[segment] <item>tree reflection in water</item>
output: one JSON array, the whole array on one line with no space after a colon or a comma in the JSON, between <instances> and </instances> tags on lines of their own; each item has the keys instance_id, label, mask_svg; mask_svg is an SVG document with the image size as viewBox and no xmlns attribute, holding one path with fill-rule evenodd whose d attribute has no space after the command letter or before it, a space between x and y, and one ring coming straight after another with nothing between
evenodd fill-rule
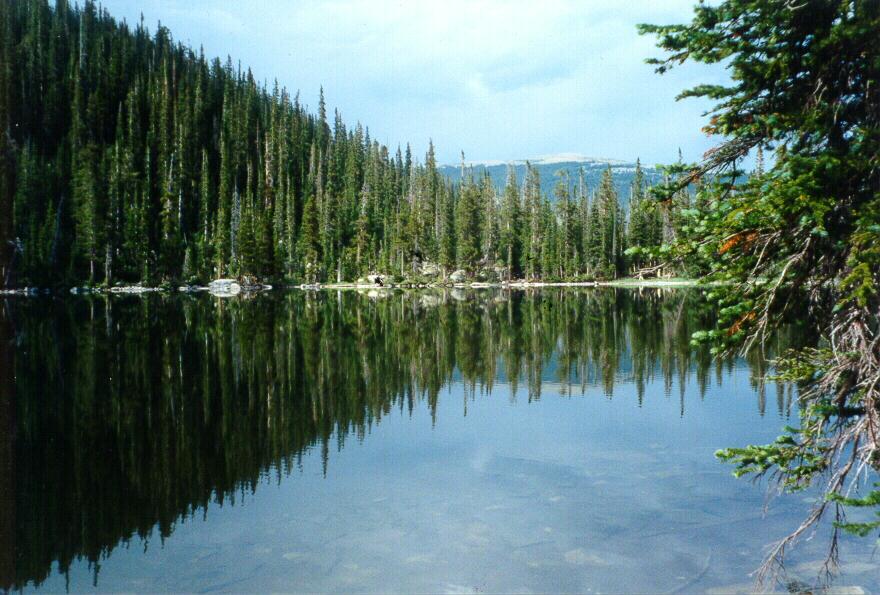
<instances>
[{"instance_id":1,"label":"tree reflection in water","mask_svg":"<svg viewBox=\"0 0 880 595\"><path fill-rule=\"evenodd\" d=\"M280 481L311 448L320 448L325 471L332 451L352 437L363 440L374 424L393 409L412 412L419 405L435 413L442 388L457 380L466 386L466 401L502 382L508 384L510 399L539 400L544 382L561 385L563 394L574 396L598 384L610 399L617 381L635 382L641 404L647 383L662 381L667 393L694 378L703 394L707 385L735 362L714 360L705 349L690 347L690 333L707 326L712 316L697 291L544 289L537 291L498 291L277 293L225 300L204 296L94 297L65 300L6 300L0 310L0 424L0 588L18 588L45 580L56 561L62 573L79 557L91 561L97 578L99 561L121 542L169 537L180 519L200 514L211 501L234 503L237 495L252 490L272 472ZM756 353L746 359L764 412L764 358ZM783 413L790 406L791 394L778 387L775 406Z\"/></svg>"}]
</instances>

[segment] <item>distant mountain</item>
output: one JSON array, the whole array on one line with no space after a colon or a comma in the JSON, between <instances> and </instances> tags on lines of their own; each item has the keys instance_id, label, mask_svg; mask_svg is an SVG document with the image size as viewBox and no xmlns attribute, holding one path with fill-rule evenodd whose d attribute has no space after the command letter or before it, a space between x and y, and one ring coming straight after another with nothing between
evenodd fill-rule
<instances>
[{"instance_id":1,"label":"distant mountain","mask_svg":"<svg viewBox=\"0 0 880 595\"><path fill-rule=\"evenodd\" d=\"M611 169L622 205L628 203L636 162L599 158L593 158L571 153L555 154L527 160L470 162L465 162L466 167L472 167L476 178L487 169L497 189L503 189L506 182L508 165L515 167L520 186L524 180L527 161L537 168L540 175L542 190L554 201L553 190L561 172L568 170L572 187L577 184L579 170L583 168L587 185L591 191L598 187L603 172L607 167ZM461 164L440 166L439 171L453 181L459 181L461 176ZM662 175L658 170L643 163L642 167L648 186L662 180Z\"/></svg>"}]
</instances>

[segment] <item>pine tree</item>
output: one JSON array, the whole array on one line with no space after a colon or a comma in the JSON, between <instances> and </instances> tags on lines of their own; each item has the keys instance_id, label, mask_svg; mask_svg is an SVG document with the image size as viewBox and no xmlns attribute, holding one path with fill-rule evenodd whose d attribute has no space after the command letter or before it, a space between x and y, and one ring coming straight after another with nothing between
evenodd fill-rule
<instances>
[{"instance_id":1,"label":"pine tree","mask_svg":"<svg viewBox=\"0 0 880 595\"><path fill-rule=\"evenodd\" d=\"M330 123L322 87L314 114L282 88L258 83L249 69L227 60L210 59L178 42L161 24L152 34L141 20L133 29L116 22L91 0L73 8L64 0L5 1L0 20L0 136L0 275L4 284L11 283L14 268L18 282L47 284L208 281L213 277L246 274L268 280L314 280L350 279L369 268L408 275L419 263L438 262L445 272L462 265L472 272L504 262L508 277L575 276L587 269L592 257L608 259L606 247L587 255L588 237L594 228L613 240L614 264L619 270L624 236L622 210L613 219L614 233L589 222L585 193L573 201L570 188L558 197L549 217L537 170L529 164L521 190L512 171L503 195L498 196L489 177L453 184L442 175L431 139L421 165L408 144L391 155L361 124L349 128L336 110ZM687 197L681 194L667 219L668 241L687 225L679 212Z\"/></svg>"},{"instance_id":2,"label":"pine tree","mask_svg":"<svg viewBox=\"0 0 880 595\"><path fill-rule=\"evenodd\" d=\"M589 195L584 168L580 167L578 174L578 180L576 188L576 232L575 245L578 252L578 263L577 274L580 276L588 273L589 265L589 256L587 246L588 235L590 227L590 212Z\"/></svg>"},{"instance_id":3,"label":"pine tree","mask_svg":"<svg viewBox=\"0 0 880 595\"><path fill-rule=\"evenodd\" d=\"M856 475L880 468L880 444L877 440L880 352L876 347L880 322L880 249L877 241L880 219L878 155L880 151L880 115L875 86L880 77L878 38L880 7L877 2L842 0L801 4L729 0L697 6L692 23L664 26L640 25L640 32L656 34L666 58L650 60L660 73L691 61L726 65L731 75L727 85L699 85L681 94L713 101L711 123L703 130L720 141L699 165L674 167L674 178L654 191L659 200L681 206L689 200L681 193L697 181L702 211L678 213L687 224L678 228L673 248L678 256L704 262L711 280L722 281L712 295L719 307L715 328L695 339L712 342L717 353L763 343L777 327L797 320L815 340L775 363L780 375L798 386L799 428L790 428L773 443L728 449L718 455L737 464L738 473L777 478L782 489L795 492L819 482L824 491L806 521L772 549L763 570L781 568L791 545L833 507L841 519L844 506L876 507L880 497L878 490L853 498ZM756 147L776 147L773 163L762 175L744 178L736 165ZM837 529L861 535L875 534L880 523L836 521L829 560L836 562Z\"/></svg>"},{"instance_id":4,"label":"pine tree","mask_svg":"<svg viewBox=\"0 0 880 595\"><path fill-rule=\"evenodd\" d=\"M585 262L588 274L594 278L603 276L606 269L607 262L603 238L604 222L602 207L596 194L594 194L589 206L589 216L586 227L584 246Z\"/></svg>"},{"instance_id":5,"label":"pine tree","mask_svg":"<svg viewBox=\"0 0 880 595\"><path fill-rule=\"evenodd\" d=\"M210 264L214 258L210 240L212 236L211 221L211 214L213 210L212 198L213 194L211 170L207 151L203 149L201 163L199 189L199 219L196 244L197 262L193 267L200 276L206 277L210 275Z\"/></svg>"},{"instance_id":6,"label":"pine tree","mask_svg":"<svg viewBox=\"0 0 880 595\"><path fill-rule=\"evenodd\" d=\"M524 249L525 264L524 268L528 279L535 279L541 271L541 254L542 250L544 225L543 218L542 200L540 188L540 176L536 168L526 162L526 174L524 183L525 223L523 227L522 235L525 239L523 243Z\"/></svg>"},{"instance_id":7,"label":"pine tree","mask_svg":"<svg viewBox=\"0 0 880 595\"><path fill-rule=\"evenodd\" d=\"M522 240L520 232L521 220L521 198L515 170L512 166L508 166L507 176L500 216L499 233L499 252L504 260L507 270L508 280L521 273L520 264Z\"/></svg>"},{"instance_id":8,"label":"pine tree","mask_svg":"<svg viewBox=\"0 0 880 595\"><path fill-rule=\"evenodd\" d=\"M615 278L620 272L621 258L623 251L623 244L621 236L622 221L618 195L614 184L611 170L609 166L603 173L597 193L596 200L597 208L594 212L593 225L597 227L597 232L601 240L601 248L596 261L597 272L602 276L608 278Z\"/></svg>"},{"instance_id":9,"label":"pine tree","mask_svg":"<svg viewBox=\"0 0 880 595\"><path fill-rule=\"evenodd\" d=\"M542 230L540 247L539 268L538 273L539 277L546 278L550 280L558 280L560 276L560 255L558 251L558 241L559 227L553 209L548 199L543 199L540 205L540 225Z\"/></svg>"},{"instance_id":10,"label":"pine tree","mask_svg":"<svg viewBox=\"0 0 880 595\"><path fill-rule=\"evenodd\" d=\"M360 196L358 217L356 223L356 253L355 262L357 271L362 272L370 268L371 263L370 254L370 226L369 209L371 201L371 189L368 182L365 180Z\"/></svg>"},{"instance_id":11,"label":"pine tree","mask_svg":"<svg viewBox=\"0 0 880 595\"><path fill-rule=\"evenodd\" d=\"M308 282L318 281L320 274L321 242L317 202L312 194L308 194L303 209L303 217L297 250L301 258L304 277Z\"/></svg>"},{"instance_id":12,"label":"pine tree","mask_svg":"<svg viewBox=\"0 0 880 595\"><path fill-rule=\"evenodd\" d=\"M638 160L631 188L631 194L629 204L629 219L626 237L628 245L627 254L632 268L637 271L649 266L656 264L650 254L659 247L662 241L662 222L658 208L645 192L644 174Z\"/></svg>"},{"instance_id":13,"label":"pine tree","mask_svg":"<svg viewBox=\"0 0 880 595\"><path fill-rule=\"evenodd\" d=\"M87 264L87 280L91 284L96 282L96 264L100 254L101 242L99 212L98 198L99 190L97 183L99 179L96 149L93 145L88 145L79 151L73 190L74 194L77 246L78 252Z\"/></svg>"},{"instance_id":14,"label":"pine tree","mask_svg":"<svg viewBox=\"0 0 880 595\"><path fill-rule=\"evenodd\" d=\"M497 214L497 209L495 189L488 171L485 171L480 184L480 200L484 206L481 218L481 245L482 259L486 266L493 266L497 258L497 253L499 241L499 232Z\"/></svg>"},{"instance_id":15,"label":"pine tree","mask_svg":"<svg viewBox=\"0 0 880 595\"><path fill-rule=\"evenodd\" d=\"M164 274L172 278L176 277L181 260L182 242L181 217L181 196L182 190L175 183L175 154L172 153L163 185L161 208L161 233L160 248L161 254L160 265Z\"/></svg>"},{"instance_id":16,"label":"pine tree","mask_svg":"<svg viewBox=\"0 0 880 595\"><path fill-rule=\"evenodd\" d=\"M578 266L578 260L576 234L576 212L575 207L571 200L570 187L567 171L562 173L554 191L557 211L556 220L559 226L558 243L556 250L558 257L558 269L557 273L560 277L564 277L576 274Z\"/></svg>"},{"instance_id":17,"label":"pine tree","mask_svg":"<svg viewBox=\"0 0 880 595\"><path fill-rule=\"evenodd\" d=\"M444 273L455 266L456 260L456 236L455 213L456 208L455 193L454 189L448 186L442 188L440 197L441 203L441 223L439 245L439 252L438 261L444 272Z\"/></svg>"},{"instance_id":18,"label":"pine tree","mask_svg":"<svg viewBox=\"0 0 880 595\"><path fill-rule=\"evenodd\" d=\"M457 202L455 215L456 221L455 231L456 239L456 251L458 266L469 272L475 272L481 255L480 234L481 229L480 212L480 189L473 181L472 174L468 173L467 179L463 181L459 198Z\"/></svg>"}]
</instances>

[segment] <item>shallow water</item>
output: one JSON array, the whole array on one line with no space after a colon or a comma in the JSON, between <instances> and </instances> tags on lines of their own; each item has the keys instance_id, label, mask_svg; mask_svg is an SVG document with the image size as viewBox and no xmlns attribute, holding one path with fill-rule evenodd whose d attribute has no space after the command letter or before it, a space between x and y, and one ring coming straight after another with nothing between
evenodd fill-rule
<instances>
[{"instance_id":1,"label":"shallow water","mask_svg":"<svg viewBox=\"0 0 880 595\"><path fill-rule=\"evenodd\" d=\"M712 455L717 448L772 440L796 415L791 388L757 382L768 370L758 355L718 363L688 343L689 334L711 322L712 314L694 290L547 289L531 292L275 293L223 300L207 296L94 297L71 300L7 300L2 317L16 339L0 373L6 387L2 455L5 488L0 496L0 558L0 587L60 591L549 592L692 592L749 590L764 546L793 529L808 511L809 494L767 500L765 487L737 479ZM843 539L838 586L880 590L880 569L871 540ZM823 531L791 553L788 588L813 582L829 543ZM770 355L798 338L791 330L767 348Z\"/></svg>"}]
</instances>

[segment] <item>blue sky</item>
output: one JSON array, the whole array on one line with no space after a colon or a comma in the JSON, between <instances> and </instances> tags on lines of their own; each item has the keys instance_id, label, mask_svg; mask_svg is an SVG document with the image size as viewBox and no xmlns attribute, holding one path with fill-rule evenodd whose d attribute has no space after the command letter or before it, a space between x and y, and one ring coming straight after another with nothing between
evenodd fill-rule
<instances>
[{"instance_id":1,"label":"blue sky","mask_svg":"<svg viewBox=\"0 0 880 595\"><path fill-rule=\"evenodd\" d=\"M410 141L417 155L423 155L429 138L433 138L440 162L456 163L462 150L469 161L521 159L562 152L630 160L640 156L647 164L674 161L680 147L686 160L695 160L715 142L700 132L707 104L693 99L675 102L678 91L701 82L724 82L726 74L722 68L690 65L660 77L643 59L657 54L652 39L636 35L637 22L671 23L688 21L695 0L567 1L456 0L405 2L390 0L334 0L303 2L272 0L213 2L205 0L101 0L112 15L135 23L142 12L151 32L159 19L180 40L194 47L203 46L208 56L229 56L252 69L257 78L300 90L303 103L316 106L319 86L323 84L328 106L339 108L347 124L360 121L369 126L372 137L393 147Z\"/></svg>"}]
</instances>

